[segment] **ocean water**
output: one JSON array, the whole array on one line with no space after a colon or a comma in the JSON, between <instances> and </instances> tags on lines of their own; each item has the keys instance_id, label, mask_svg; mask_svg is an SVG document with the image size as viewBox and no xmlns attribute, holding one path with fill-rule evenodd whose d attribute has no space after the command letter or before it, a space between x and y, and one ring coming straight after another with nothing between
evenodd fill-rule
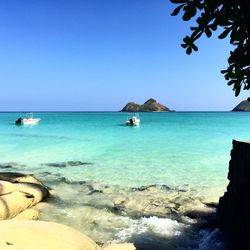
<instances>
[{"instance_id":1,"label":"ocean water","mask_svg":"<svg viewBox=\"0 0 250 250\"><path fill-rule=\"evenodd\" d=\"M203 245L215 244L214 237L219 234L216 230L210 233L195 230L193 225L198 221L186 216L185 212L193 203L198 205L210 202L217 202L219 198L224 192L228 183L227 176L232 139L249 140L250 113L224 112L182 112L160 113L140 113L141 123L139 127L125 127L126 114L118 112L57 112L44 113L34 113L34 117L43 119L37 126L15 126L14 121L24 114L18 113L0 113L0 165L1 171L13 171L33 174L52 188L53 197L42 210L41 219L55 221L71 225L92 237L99 242L111 241L116 242L138 242L142 249L206 249ZM216 244L217 249L223 249L224 245L219 240ZM151 206L150 201L158 204L146 209L145 204ZM164 215L163 206L168 210ZM8 164L13 168L3 168Z\"/></svg>"}]
</instances>

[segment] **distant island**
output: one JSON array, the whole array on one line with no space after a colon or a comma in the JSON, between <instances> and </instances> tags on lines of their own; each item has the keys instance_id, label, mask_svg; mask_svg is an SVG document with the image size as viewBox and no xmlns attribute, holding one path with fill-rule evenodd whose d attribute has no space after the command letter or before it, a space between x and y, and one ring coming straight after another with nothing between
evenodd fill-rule
<instances>
[{"instance_id":1,"label":"distant island","mask_svg":"<svg viewBox=\"0 0 250 250\"><path fill-rule=\"evenodd\" d=\"M141 105L133 102L129 102L121 111L122 112L170 112L171 110L165 106L157 102L155 99L151 98L150 99L145 102L145 103Z\"/></svg>"},{"instance_id":2,"label":"distant island","mask_svg":"<svg viewBox=\"0 0 250 250\"><path fill-rule=\"evenodd\" d=\"M250 102L247 100L245 100L241 102L231 111L242 111L249 112L250 110Z\"/></svg>"}]
</instances>

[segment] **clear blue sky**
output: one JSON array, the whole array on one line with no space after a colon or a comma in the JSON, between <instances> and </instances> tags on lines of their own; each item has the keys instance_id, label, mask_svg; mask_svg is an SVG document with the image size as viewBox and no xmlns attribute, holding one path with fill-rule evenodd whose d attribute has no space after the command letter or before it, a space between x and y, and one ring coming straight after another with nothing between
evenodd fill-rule
<instances>
[{"instance_id":1,"label":"clear blue sky","mask_svg":"<svg viewBox=\"0 0 250 250\"><path fill-rule=\"evenodd\" d=\"M227 59L230 48L226 40L219 41L216 37L209 39L201 39L198 44L199 52L188 57L180 46L183 37L189 33L190 23L183 22L180 17L171 17L170 14L174 7L168 0L0 0L0 111L29 110L81 110L97 111L120 110L129 100L141 103L152 97L172 109L185 111L196 110L230 110L240 101L248 96L246 92L236 99L232 90L227 85L219 71L227 66Z\"/></svg>"}]
</instances>

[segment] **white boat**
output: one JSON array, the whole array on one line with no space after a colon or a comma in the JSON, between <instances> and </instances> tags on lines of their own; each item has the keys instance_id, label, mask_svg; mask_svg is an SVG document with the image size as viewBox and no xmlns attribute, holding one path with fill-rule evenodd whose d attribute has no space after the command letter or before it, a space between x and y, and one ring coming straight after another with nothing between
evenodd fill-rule
<instances>
[{"instance_id":1,"label":"white boat","mask_svg":"<svg viewBox=\"0 0 250 250\"><path fill-rule=\"evenodd\" d=\"M126 125L131 126L139 126L140 122L139 114L135 113L131 113L127 118L126 123Z\"/></svg>"},{"instance_id":2,"label":"white boat","mask_svg":"<svg viewBox=\"0 0 250 250\"><path fill-rule=\"evenodd\" d=\"M39 123L41 119L39 118L33 118L33 113L27 113L26 116L26 118L18 118L16 121L16 125L34 125Z\"/></svg>"}]
</instances>

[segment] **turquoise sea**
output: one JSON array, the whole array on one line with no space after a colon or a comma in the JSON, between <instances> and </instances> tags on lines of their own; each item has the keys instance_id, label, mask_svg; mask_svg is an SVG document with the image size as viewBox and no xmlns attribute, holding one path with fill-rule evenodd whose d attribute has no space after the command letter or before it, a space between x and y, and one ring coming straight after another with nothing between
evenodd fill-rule
<instances>
[{"instance_id":1,"label":"turquoise sea","mask_svg":"<svg viewBox=\"0 0 250 250\"><path fill-rule=\"evenodd\" d=\"M233 112L181 112L159 113L140 113L141 123L139 127L125 127L126 113L115 112L42 112L34 113L34 117L43 119L37 126L17 126L13 123L23 113L0 113L0 165L1 171L12 171L30 173L45 182L52 190L53 197L42 210L41 219L52 220L73 226L100 242L112 241L117 242L137 242L144 249L206 249L208 242L208 233L203 231L195 231L192 226L197 222L184 214L188 206L192 206L191 199L196 204L212 202L216 202L226 189L228 166L232 144L232 139L249 140L250 114ZM145 209L145 205L158 201L156 208ZM164 214L160 209L164 206L169 211ZM181 207L185 203L187 207Z\"/></svg>"}]
</instances>

